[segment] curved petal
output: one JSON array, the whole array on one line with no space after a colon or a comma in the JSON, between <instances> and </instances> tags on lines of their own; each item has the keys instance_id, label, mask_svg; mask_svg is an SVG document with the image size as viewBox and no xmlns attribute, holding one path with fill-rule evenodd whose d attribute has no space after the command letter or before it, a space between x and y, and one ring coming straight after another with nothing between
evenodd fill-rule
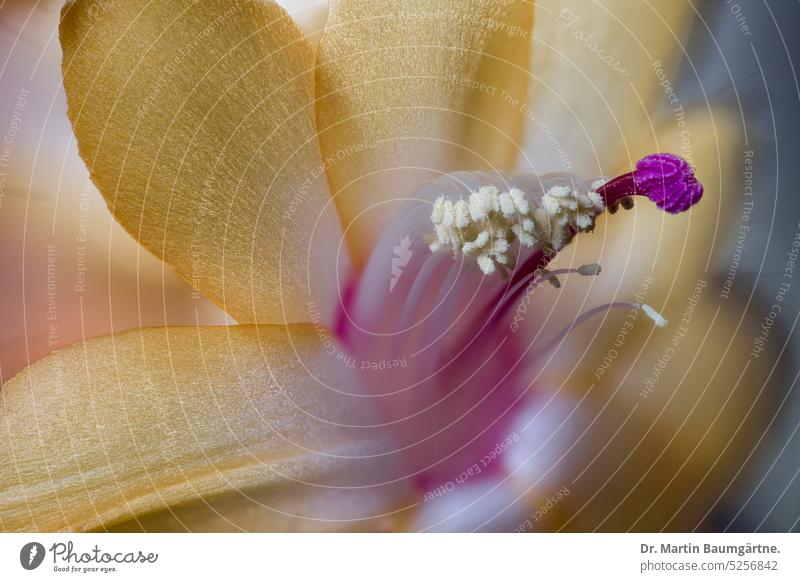
<instances>
[{"instance_id":1,"label":"curved petal","mask_svg":"<svg viewBox=\"0 0 800 582\"><path fill-rule=\"evenodd\" d=\"M116 219L148 249L171 264L189 282L241 322L266 323L308 321L309 286L318 285L332 297L340 231L325 182L313 118L313 48L282 8L273 3L241 0L203 2L155 0L125 2L103 11L95 2L79 0L64 7L60 32L64 56L63 69L70 116L83 158Z\"/></svg>"},{"instance_id":2,"label":"curved petal","mask_svg":"<svg viewBox=\"0 0 800 582\"><path fill-rule=\"evenodd\" d=\"M250 489L230 491L209 499L200 499L136 517L106 529L113 532L270 532L316 532L321 531L390 532L403 531L417 507L403 483L383 487L379 492L355 488L308 487L300 482L289 485L268 485Z\"/></svg>"},{"instance_id":3,"label":"curved petal","mask_svg":"<svg viewBox=\"0 0 800 582\"><path fill-rule=\"evenodd\" d=\"M498 3L479 0L449 0L432 4L423 0L396 1L380 0L334 0L331 5L328 23L319 47L317 83L319 132L324 157L329 158L328 177L357 261L364 262L393 211L419 185L449 171L488 168L509 169L516 158L529 81L528 66L533 3L525 0Z\"/></svg>"},{"instance_id":4,"label":"curved petal","mask_svg":"<svg viewBox=\"0 0 800 582\"><path fill-rule=\"evenodd\" d=\"M78 155L66 109L61 76L61 52L56 33L58 13L26 1L4 2L0 12L7 33L0 35L0 54L13 56L0 71L0 106L14 119L15 133L8 136L10 150L2 155L9 164L0 180L0 290L0 383L13 377L24 368L51 352L85 338L136 327L168 325L213 325L225 323L229 316L193 290L164 263L146 251L112 219L99 192L91 185L86 167Z\"/></svg>"},{"instance_id":5,"label":"curved petal","mask_svg":"<svg viewBox=\"0 0 800 582\"><path fill-rule=\"evenodd\" d=\"M376 503L299 507L293 498L328 493L331 487L377 500L385 488L371 478L370 446L360 428L369 417L361 402L343 391L355 391L351 369L327 352L315 328L303 325L140 329L79 344L40 361L6 384L0 396L0 527L5 530L84 530L104 527L142 515L192 501L206 503L218 494L259 489L263 511L276 519L294 517L296 527L335 526L381 515ZM274 504L262 495L265 491L275 495Z\"/></svg>"},{"instance_id":6,"label":"curved petal","mask_svg":"<svg viewBox=\"0 0 800 582\"><path fill-rule=\"evenodd\" d=\"M673 107L660 75L674 84L673 74L681 56L681 44L688 36L694 13L690 2L631 2L627 0L597 0L590 2L579 0L543 0L537 3L537 16L534 28L533 55L532 115L526 119L525 158L522 162L523 170L538 173L565 171L587 176L611 175L618 159L616 145L624 143L648 124L655 114Z\"/></svg>"}]
</instances>

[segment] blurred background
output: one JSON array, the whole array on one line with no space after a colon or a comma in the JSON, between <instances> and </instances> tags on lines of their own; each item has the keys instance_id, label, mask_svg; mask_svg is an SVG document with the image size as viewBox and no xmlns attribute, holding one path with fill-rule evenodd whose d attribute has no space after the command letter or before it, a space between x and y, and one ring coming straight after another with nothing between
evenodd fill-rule
<instances>
[{"instance_id":1,"label":"blurred background","mask_svg":"<svg viewBox=\"0 0 800 582\"><path fill-rule=\"evenodd\" d=\"M727 258L717 267L727 279L736 260L741 254L736 293L745 300L745 309L759 309L760 318L767 314L779 290L798 228L800 209L796 184L800 178L800 166L796 163L800 150L800 92L797 69L800 47L797 36L790 32L800 23L800 4L788 2L737 3L728 1L700 3L708 29L697 27L693 32L689 50L703 83L692 82L687 72L682 89L696 100L707 98L737 105L747 135L745 148L753 151L752 182L755 202L746 241L743 245L739 231L729 233ZM800 293L793 288L784 296L782 314L776 321L772 341L779 354L775 361L774 372L766 388L776 407L764 432L758 435L760 443L736 485L736 494L721 507L718 518L723 527L732 530L800 531L800 395L798 391L798 364L797 323L800 310ZM746 187L749 178L743 163L741 182Z\"/></svg>"},{"instance_id":2,"label":"blurred background","mask_svg":"<svg viewBox=\"0 0 800 582\"><path fill-rule=\"evenodd\" d=\"M716 224L714 262L708 266L710 286L741 325L730 328L750 345L765 330L765 350L758 359L764 373L748 393L755 397L727 419L743 442L735 456L710 456L709 471L725 463L725 479L694 521L697 527L733 531L800 531L800 352L795 338L800 306L800 284L785 286L787 269L793 267L793 242L800 229L800 163L800 87L795 63L800 55L800 2L751 2L724 0L689 3L691 15L678 30L671 31L676 58L663 67L681 106L728 111L733 131L718 138L737 140L736 167L721 203L731 205ZM57 24L62 1L3 0L0 11L0 381L8 380L23 368L59 348L87 338L141 326L231 324L230 317L198 295L166 265L139 247L112 219L78 155L69 122L61 82ZM588 14L604 19L603 3L624 10L625 2L564 4L581 19L571 26L561 3L541 2L533 42L545 56L552 36L599 26ZM327 8L324 2L283 2L314 39L321 33ZM537 171L560 170L564 158L551 141L539 139L530 151ZM646 81L664 112L673 109L655 66ZM547 122L559 143L569 145L572 130ZM558 85L557 67L536 79ZM576 169L581 167L580 144L568 153ZM771 319L769 307L780 301L781 313ZM584 528L600 527L604 520L589 518ZM761 420L748 424L754 405ZM541 125L531 125L530 135L543 131ZM716 360L699 363L714 368ZM608 173L589 167L590 174Z\"/></svg>"}]
</instances>

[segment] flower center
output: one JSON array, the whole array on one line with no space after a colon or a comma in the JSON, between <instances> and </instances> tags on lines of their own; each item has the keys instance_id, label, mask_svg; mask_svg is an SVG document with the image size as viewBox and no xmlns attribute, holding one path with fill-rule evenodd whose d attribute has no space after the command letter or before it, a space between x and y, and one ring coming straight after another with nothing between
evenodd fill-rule
<instances>
[{"instance_id":1,"label":"flower center","mask_svg":"<svg viewBox=\"0 0 800 582\"><path fill-rule=\"evenodd\" d=\"M607 209L630 208L632 195L645 195L671 213L696 202L703 190L684 161L665 153L643 159L635 171L610 181L585 182L571 174L521 175L462 171L444 175L420 187L381 235L364 270L351 283L334 328L342 345L342 365L353 367L369 401L381 415L380 429L391 431L393 467L414 478L425 491L460 474L506 438L523 405L540 397L532 373L543 360L542 356L584 321L602 311L619 308L640 310L658 325L667 323L653 308L637 303L614 302L591 309L558 332L538 340L518 331L516 309L545 281L560 287L560 278L573 275L594 276L601 272L598 264L569 269L547 270L552 259L576 234L593 230L597 216ZM503 462L495 462L480 475L503 470Z\"/></svg>"}]
</instances>

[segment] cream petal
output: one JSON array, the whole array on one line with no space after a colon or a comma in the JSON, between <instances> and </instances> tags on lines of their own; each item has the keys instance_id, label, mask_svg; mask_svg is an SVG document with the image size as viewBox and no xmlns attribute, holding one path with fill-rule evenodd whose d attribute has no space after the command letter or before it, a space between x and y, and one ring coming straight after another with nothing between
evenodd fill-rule
<instances>
[{"instance_id":1,"label":"cream petal","mask_svg":"<svg viewBox=\"0 0 800 582\"><path fill-rule=\"evenodd\" d=\"M385 489L371 476L371 443L357 427L369 423L362 399L343 394L357 390L351 369L331 356L312 325L142 329L88 341L57 353L37 363L6 384L0 394L0 527L5 530L85 530L102 528L146 514L190 502L213 503L215 496L252 490L261 491L262 511L278 518L295 515L297 527L327 520L331 527L384 514L375 503L342 507L298 506L293 498L325 493L330 486L377 500ZM276 495L273 505L264 491Z\"/></svg>"},{"instance_id":2,"label":"cream petal","mask_svg":"<svg viewBox=\"0 0 800 582\"><path fill-rule=\"evenodd\" d=\"M533 44L533 83L531 89L532 113L526 118L525 157L521 162L524 171L539 173L565 171L585 175L608 175L616 168L618 147L648 126L650 119L660 111L672 108L657 72L662 70L670 83L675 84L674 72L681 54L681 43L687 39L694 13L690 2L631 2L627 0L541 0L537 5Z\"/></svg>"},{"instance_id":3,"label":"cream petal","mask_svg":"<svg viewBox=\"0 0 800 582\"><path fill-rule=\"evenodd\" d=\"M0 322L0 383L51 352L85 338L142 326L179 325L214 325L225 323L229 316L198 294L193 294L190 286L155 256L146 251L113 220L101 195L90 182L86 167L78 155L66 109L61 76L61 51L57 36L59 10L25 1L3 3L2 16L6 33L0 39L0 53L14 56L0 72L0 101L13 123L4 129L0 190Z\"/></svg>"},{"instance_id":4,"label":"cream petal","mask_svg":"<svg viewBox=\"0 0 800 582\"><path fill-rule=\"evenodd\" d=\"M404 482L383 486L381 491L372 491L356 488L344 489L309 486L296 482L288 486L265 486L259 488L228 492L208 500L197 500L145 515L139 515L135 519L120 523L107 530L114 532L232 532L238 531L257 532L316 532L321 531L392 532L405 530L410 517L415 515L418 504L411 498Z\"/></svg>"},{"instance_id":5,"label":"cream petal","mask_svg":"<svg viewBox=\"0 0 800 582\"><path fill-rule=\"evenodd\" d=\"M320 42L317 79L318 119L323 156L329 161L328 178L356 259L364 263L376 239L401 201L420 185L446 171L489 168L509 169L518 155L521 124L529 81L528 66L533 4L529 1L487 2L480 0L449 0L432 4L423 0L396 1L380 0L339 0L332 2L327 27Z\"/></svg>"},{"instance_id":6,"label":"cream petal","mask_svg":"<svg viewBox=\"0 0 800 582\"><path fill-rule=\"evenodd\" d=\"M120 3L107 11L95 2L79 0L64 7L60 35L64 53L63 70L69 112L81 154L116 219L150 251L167 261L189 282L241 322L274 323L309 321L308 298L334 302L336 266L346 263L338 248L340 229L325 180L314 123L314 49L284 10L272 2L143 0Z\"/></svg>"}]
</instances>

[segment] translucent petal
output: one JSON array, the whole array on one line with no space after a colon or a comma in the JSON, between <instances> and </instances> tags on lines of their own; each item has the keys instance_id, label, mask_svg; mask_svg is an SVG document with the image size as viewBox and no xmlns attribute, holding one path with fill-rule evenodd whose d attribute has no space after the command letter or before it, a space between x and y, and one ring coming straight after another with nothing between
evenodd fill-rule
<instances>
[{"instance_id":1,"label":"translucent petal","mask_svg":"<svg viewBox=\"0 0 800 582\"><path fill-rule=\"evenodd\" d=\"M205 328L151 328L90 340L43 359L5 385L0 400L0 524L4 530L82 530L102 528L146 514L191 502L208 503L221 494L260 490L262 510L272 518L263 522L264 529L292 516L297 528L312 528L327 520L332 528L342 527L341 522L374 518L387 510L374 502L383 496L383 483L371 469L382 459L370 457L371 444L360 427L370 423L364 400L354 396L358 387L351 370L329 354L313 326L248 326ZM324 496L332 486L374 501L364 505L299 504L294 500Z\"/></svg>"},{"instance_id":2,"label":"translucent petal","mask_svg":"<svg viewBox=\"0 0 800 582\"><path fill-rule=\"evenodd\" d=\"M451 170L510 169L518 154L522 114L520 104L527 103L528 66L533 4L528 1L486 2L482 0L449 0L433 3L420 0L399 3L387 0L334 0L331 7L327 28L320 43L317 94L318 119L323 157L330 161L328 171L332 190L356 258L363 264L395 208L385 202L406 198L419 185Z\"/></svg>"},{"instance_id":3,"label":"translucent petal","mask_svg":"<svg viewBox=\"0 0 800 582\"><path fill-rule=\"evenodd\" d=\"M82 156L116 219L145 247L172 265L183 277L239 321L263 323L309 321L308 298L335 302L335 270L346 262L339 248L340 230L324 176L314 122L313 48L285 11L273 2L160 0L123 2L106 11L94 2L79 0L64 7L60 33L64 56L63 69L70 116Z\"/></svg>"}]
</instances>

